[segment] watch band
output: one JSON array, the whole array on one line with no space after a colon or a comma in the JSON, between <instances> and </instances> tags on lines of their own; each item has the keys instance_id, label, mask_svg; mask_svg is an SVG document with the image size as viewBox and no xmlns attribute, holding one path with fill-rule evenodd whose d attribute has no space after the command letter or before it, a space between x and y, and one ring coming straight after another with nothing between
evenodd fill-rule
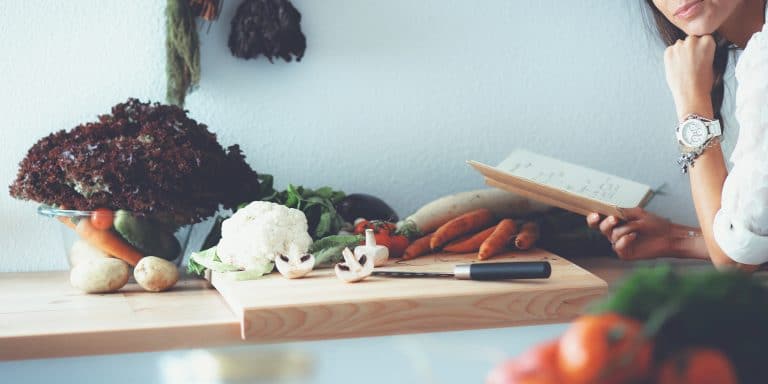
<instances>
[{"instance_id":1,"label":"watch band","mask_svg":"<svg viewBox=\"0 0 768 384\"><path fill-rule=\"evenodd\" d=\"M680 148L681 154L677 161L678 164L681 168L682 173L687 173L689 168L692 168L696 159L709 147L714 144L719 142L718 138L722 135L722 131L719 120L711 120L695 114L689 114L678 124L675 131ZM706 137L704 141L701 145L693 147L686 145L682 136L683 134L681 131L686 122L693 119L698 120L706 129Z\"/></svg>"}]
</instances>

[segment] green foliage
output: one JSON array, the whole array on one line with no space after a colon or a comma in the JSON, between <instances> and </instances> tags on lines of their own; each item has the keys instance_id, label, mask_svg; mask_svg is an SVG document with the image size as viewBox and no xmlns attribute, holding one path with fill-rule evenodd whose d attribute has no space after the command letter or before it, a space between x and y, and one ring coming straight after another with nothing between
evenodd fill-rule
<instances>
[{"instance_id":1,"label":"green foliage","mask_svg":"<svg viewBox=\"0 0 768 384\"><path fill-rule=\"evenodd\" d=\"M318 240L313 243L310 249L310 253L316 253L328 248L332 247L339 246L351 247L355 245L359 245L364 239L364 236L360 235L331 235Z\"/></svg>"},{"instance_id":2,"label":"green foliage","mask_svg":"<svg viewBox=\"0 0 768 384\"><path fill-rule=\"evenodd\" d=\"M265 180L270 184L269 188L263 186L265 191L262 200L281 204L291 208L299 209L305 213L309 226L309 232L313 239L320 239L324 237L338 233L344 223L343 219L336 210L335 206L345 197L345 193L340 191L336 191L329 187L323 187L315 190L289 184L285 191L277 192L271 186L271 180Z\"/></svg>"},{"instance_id":3,"label":"green foliage","mask_svg":"<svg viewBox=\"0 0 768 384\"><path fill-rule=\"evenodd\" d=\"M402 235L406 237L410 240L414 240L424 235L418 228L414 222L409 220L400 226L396 231L396 235Z\"/></svg>"},{"instance_id":4,"label":"green foliage","mask_svg":"<svg viewBox=\"0 0 768 384\"><path fill-rule=\"evenodd\" d=\"M360 235L331 235L315 241L310 249L310 252L315 255L316 265L321 266L334 264L343 260L342 252L344 248L348 247L352 248L357 245L358 245L364 240L364 236Z\"/></svg>"}]
</instances>

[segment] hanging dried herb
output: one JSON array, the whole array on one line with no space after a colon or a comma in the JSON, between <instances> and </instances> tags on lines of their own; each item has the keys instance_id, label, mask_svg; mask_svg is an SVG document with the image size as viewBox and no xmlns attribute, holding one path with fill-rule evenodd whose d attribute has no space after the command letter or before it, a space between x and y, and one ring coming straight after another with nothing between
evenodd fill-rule
<instances>
[{"instance_id":1,"label":"hanging dried herb","mask_svg":"<svg viewBox=\"0 0 768 384\"><path fill-rule=\"evenodd\" d=\"M168 0L166 11L166 46L167 60L166 65L167 79L166 102L183 107L186 95L198 85L200 77L200 46L193 12L187 0Z\"/></svg>"},{"instance_id":2,"label":"hanging dried herb","mask_svg":"<svg viewBox=\"0 0 768 384\"><path fill-rule=\"evenodd\" d=\"M237 9L231 24L231 31L228 42L231 51L234 56L247 59L256 58L260 55L264 55L271 63L275 57L281 58L287 62L291 62L294 57L299 62L303 56L306 48L306 39L300 28L301 15L295 7L287 0L245 0Z\"/></svg>"}]
</instances>

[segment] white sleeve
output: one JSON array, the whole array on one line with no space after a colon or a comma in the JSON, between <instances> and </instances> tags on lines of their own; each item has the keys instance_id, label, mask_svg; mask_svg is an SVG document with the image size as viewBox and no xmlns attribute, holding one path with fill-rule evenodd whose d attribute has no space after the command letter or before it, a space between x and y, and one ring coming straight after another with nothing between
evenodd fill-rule
<instances>
[{"instance_id":1,"label":"white sleeve","mask_svg":"<svg viewBox=\"0 0 768 384\"><path fill-rule=\"evenodd\" d=\"M716 215L713 228L715 240L724 252L733 260L740 263L754 265L768 262L768 24L760 32L756 33L750 40L736 68L736 76L739 85L736 94L736 117L740 126L739 137L731 159L733 167L725 182L722 195L721 208Z\"/></svg>"}]
</instances>

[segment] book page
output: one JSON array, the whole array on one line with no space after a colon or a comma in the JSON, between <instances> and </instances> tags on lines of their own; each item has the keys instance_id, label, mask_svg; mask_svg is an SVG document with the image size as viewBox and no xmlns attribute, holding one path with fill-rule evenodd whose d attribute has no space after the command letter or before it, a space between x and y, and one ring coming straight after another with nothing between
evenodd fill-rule
<instances>
[{"instance_id":1,"label":"book page","mask_svg":"<svg viewBox=\"0 0 768 384\"><path fill-rule=\"evenodd\" d=\"M500 163L496 168L511 175L562 190L617 206L626 208L640 206L650 191L650 187L646 185L612 175L562 161L523 150L516 150Z\"/></svg>"}]
</instances>

